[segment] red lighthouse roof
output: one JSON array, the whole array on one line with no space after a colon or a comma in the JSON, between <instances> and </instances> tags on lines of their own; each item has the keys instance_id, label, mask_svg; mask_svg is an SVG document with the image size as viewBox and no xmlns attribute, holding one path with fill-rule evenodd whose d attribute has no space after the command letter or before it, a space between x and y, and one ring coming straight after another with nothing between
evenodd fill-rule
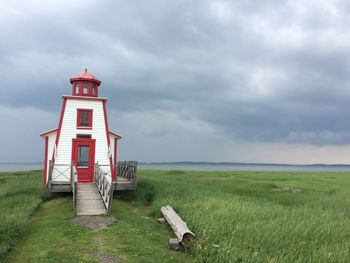
<instances>
[{"instance_id":1,"label":"red lighthouse roof","mask_svg":"<svg viewBox=\"0 0 350 263\"><path fill-rule=\"evenodd\" d=\"M87 71L87 69L85 69L84 72L81 73L73 76L70 78L70 83L73 83L75 81L91 81L97 83L99 86L101 82L100 80L99 80L94 76Z\"/></svg>"}]
</instances>

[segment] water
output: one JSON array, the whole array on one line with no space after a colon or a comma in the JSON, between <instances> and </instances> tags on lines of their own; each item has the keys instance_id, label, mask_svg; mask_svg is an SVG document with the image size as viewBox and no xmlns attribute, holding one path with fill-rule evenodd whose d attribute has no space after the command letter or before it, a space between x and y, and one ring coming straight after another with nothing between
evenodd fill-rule
<instances>
[{"instance_id":1,"label":"water","mask_svg":"<svg viewBox=\"0 0 350 263\"><path fill-rule=\"evenodd\" d=\"M266 164L227 164L205 163L201 164L193 163L175 163L153 164L143 164L139 164L139 168L142 169L182 170L208 171L279 171L314 172L350 172L350 165L288 165Z\"/></svg>"},{"instance_id":2,"label":"water","mask_svg":"<svg viewBox=\"0 0 350 263\"><path fill-rule=\"evenodd\" d=\"M151 164L141 163L138 165L140 169L173 170L184 170L207 171L279 171L314 172L350 172L350 165L288 165L266 164L227 164L205 163L157 163ZM0 163L0 172L26 171L35 170L43 170L44 166L42 163Z\"/></svg>"}]
</instances>

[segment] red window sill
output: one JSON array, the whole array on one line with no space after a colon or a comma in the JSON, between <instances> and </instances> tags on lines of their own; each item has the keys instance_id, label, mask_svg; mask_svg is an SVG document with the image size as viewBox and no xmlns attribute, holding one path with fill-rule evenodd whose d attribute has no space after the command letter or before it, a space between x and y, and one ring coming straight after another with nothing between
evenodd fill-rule
<instances>
[{"instance_id":1,"label":"red window sill","mask_svg":"<svg viewBox=\"0 0 350 263\"><path fill-rule=\"evenodd\" d=\"M77 129L83 129L88 130L92 130L92 127L84 127L78 126Z\"/></svg>"}]
</instances>

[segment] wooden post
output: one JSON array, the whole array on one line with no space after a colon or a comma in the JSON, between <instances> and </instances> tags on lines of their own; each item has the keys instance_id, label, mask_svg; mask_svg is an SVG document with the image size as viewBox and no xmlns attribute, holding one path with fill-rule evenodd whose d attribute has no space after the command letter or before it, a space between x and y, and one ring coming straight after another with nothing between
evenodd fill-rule
<instances>
[{"instance_id":1,"label":"wooden post","mask_svg":"<svg viewBox=\"0 0 350 263\"><path fill-rule=\"evenodd\" d=\"M49 162L49 173L48 180L47 184L49 189L49 192L51 192L51 185L53 170L53 163L51 159Z\"/></svg>"},{"instance_id":2,"label":"wooden post","mask_svg":"<svg viewBox=\"0 0 350 263\"><path fill-rule=\"evenodd\" d=\"M109 199L107 212L110 213L112 208L113 192L114 188L115 190L115 184L117 183L113 182L112 183L110 187L110 194Z\"/></svg>"},{"instance_id":3,"label":"wooden post","mask_svg":"<svg viewBox=\"0 0 350 263\"><path fill-rule=\"evenodd\" d=\"M169 224L173 230L179 241L180 242L185 246L189 245L194 242L195 235L191 232L187 226L186 222L183 221L179 215L175 212L171 206L167 205L167 206L161 208L161 211L164 217Z\"/></svg>"},{"instance_id":4,"label":"wooden post","mask_svg":"<svg viewBox=\"0 0 350 263\"><path fill-rule=\"evenodd\" d=\"M77 215L77 189L78 185L77 174L76 167L74 163L72 163L71 166L71 182L73 197L73 207L75 215Z\"/></svg>"}]
</instances>

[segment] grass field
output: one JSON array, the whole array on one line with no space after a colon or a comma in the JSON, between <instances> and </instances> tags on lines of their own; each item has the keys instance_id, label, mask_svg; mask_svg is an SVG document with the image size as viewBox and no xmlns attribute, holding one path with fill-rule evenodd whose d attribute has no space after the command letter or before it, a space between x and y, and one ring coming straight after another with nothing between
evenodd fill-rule
<instances>
[{"instance_id":1,"label":"grass field","mask_svg":"<svg viewBox=\"0 0 350 263\"><path fill-rule=\"evenodd\" d=\"M59 195L50 198L41 191L40 183L37 179L39 173L0 174L0 206L3 212L0 218L1 252L4 258L9 247L13 249L5 260L9 262L99 262L96 253L119 256L125 262L348 262L350 257L350 173L235 172L220 172L166 171L141 170L139 174L139 184L136 192L119 194L115 197L112 214L116 219L115 223L103 230L95 231L71 224L70 220L73 216L71 197ZM154 219L160 216L160 207L167 204L172 205L186 221L190 228L197 236L197 241L194 246L184 253L178 253L167 250L166 243L173 233L165 226L157 224ZM27 181L27 186L18 187L18 191L12 190L23 176ZM13 242L13 236L17 242Z\"/></svg>"},{"instance_id":2,"label":"grass field","mask_svg":"<svg viewBox=\"0 0 350 263\"><path fill-rule=\"evenodd\" d=\"M1 173L0 176L0 252L0 261L3 261L8 252L15 244L17 240L21 237L28 219L34 212L47 195L42 189L41 180L39 177L40 172L15 172L13 173Z\"/></svg>"}]
</instances>

